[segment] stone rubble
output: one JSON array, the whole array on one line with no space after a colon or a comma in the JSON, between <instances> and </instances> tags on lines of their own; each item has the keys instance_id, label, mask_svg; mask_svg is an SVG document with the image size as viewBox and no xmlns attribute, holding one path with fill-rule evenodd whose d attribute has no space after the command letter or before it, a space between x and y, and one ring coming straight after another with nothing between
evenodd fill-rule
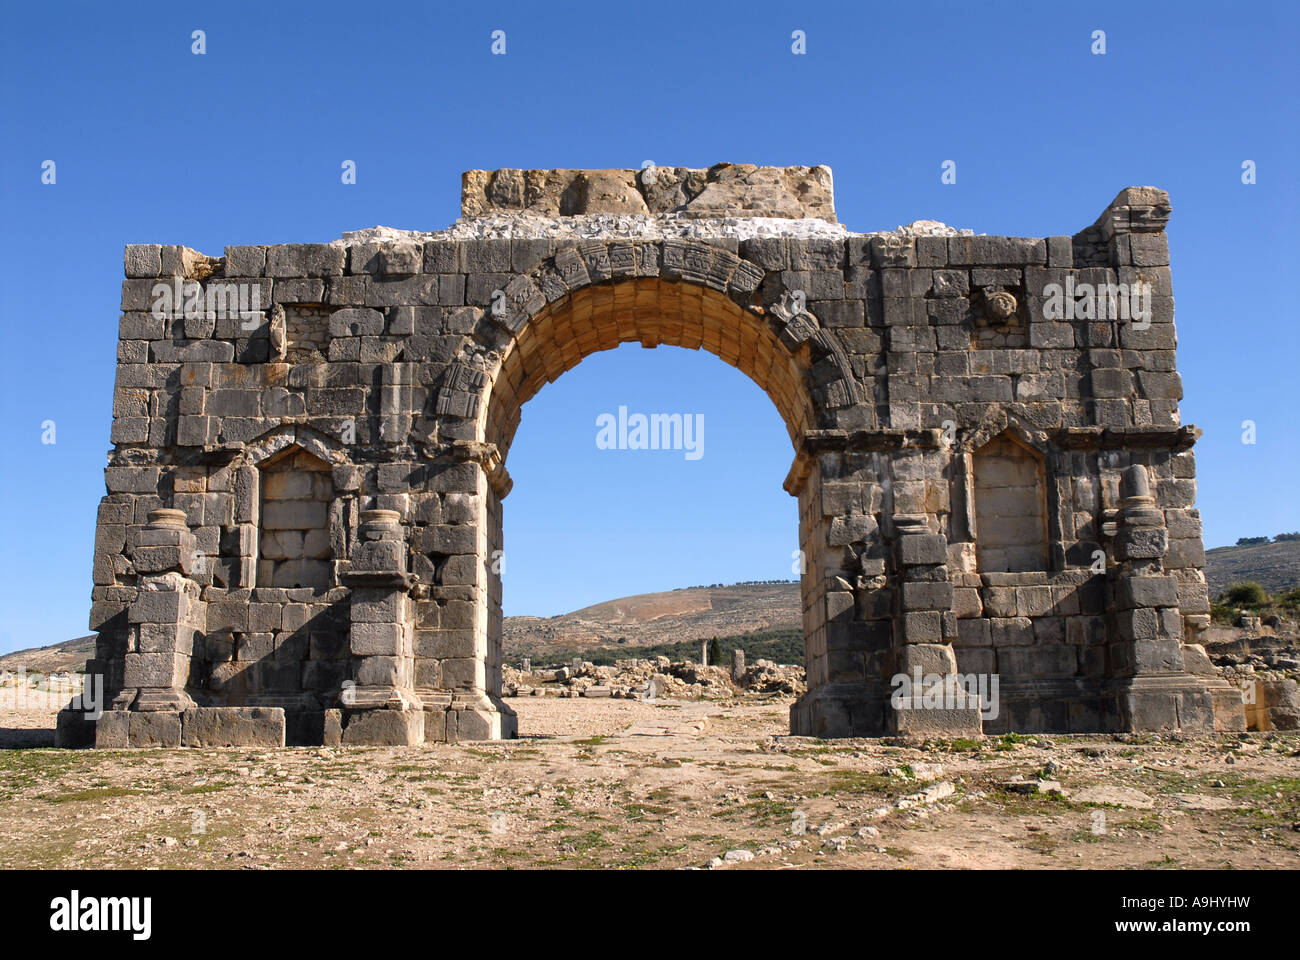
<instances>
[{"instance_id":1,"label":"stone rubble","mask_svg":"<svg viewBox=\"0 0 1300 960\"><path fill-rule=\"evenodd\" d=\"M1235 638L1220 638L1206 643L1196 654L1197 670L1206 675L1217 675L1242 692L1246 716L1246 730L1300 730L1300 639L1294 622L1277 618L1267 631L1259 632L1260 617L1245 618L1250 624Z\"/></svg>"},{"instance_id":2,"label":"stone rubble","mask_svg":"<svg viewBox=\"0 0 1300 960\"><path fill-rule=\"evenodd\" d=\"M552 218L499 214L485 217L460 218L447 228L434 231L407 230L382 226L344 232L332 245L347 247L374 243L506 239L576 239L623 238L633 240L692 239L721 236L730 239L790 238L795 239L897 238L975 236L972 230L954 228L934 220L918 220L890 231L850 232L842 225L818 219L788 219L753 217L705 220L669 215L655 217L647 216L590 215Z\"/></svg>"},{"instance_id":3,"label":"stone rubble","mask_svg":"<svg viewBox=\"0 0 1300 960\"><path fill-rule=\"evenodd\" d=\"M526 673L510 666L503 667L503 695L509 697L538 696L627 698L632 699L725 699L744 694L764 695L779 694L798 696L806 690L803 667L781 666L764 659L757 660L735 681L729 668L702 665L691 661L672 661L663 656L653 659L617 660L613 666L597 666L588 661L581 661L567 666L551 668L536 666Z\"/></svg>"}]
</instances>

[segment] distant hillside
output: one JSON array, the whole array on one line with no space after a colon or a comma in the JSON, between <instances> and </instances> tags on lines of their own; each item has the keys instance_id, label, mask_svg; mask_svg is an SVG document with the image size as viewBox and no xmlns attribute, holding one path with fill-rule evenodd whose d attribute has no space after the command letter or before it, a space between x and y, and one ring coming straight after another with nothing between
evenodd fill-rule
<instances>
[{"instance_id":1,"label":"distant hillside","mask_svg":"<svg viewBox=\"0 0 1300 960\"><path fill-rule=\"evenodd\" d=\"M524 656L540 661L582 655L591 660L590 653L599 649L641 648L750 633L795 629L801 626L799 584L791 582L698 587L618 598L555 617L507 617L503 627L506 660L512 662Z\"/></svg>"},{"instance_id":2,"label":"distant hillside","mask_svg":"<svg viewBox=\"0 0 1300 960\"><path fill-rule=\"evenodd\" d=\"M77 672L84 669L86 660L94 655L95 634L58 644L17 651L0 657L0 670L17 671L21 666L30 672L52 673L59 672Z\"/></svg>"},{"instance_id":3,"label":"distant hillside","mask_svg":"<svg viewBox=\"0 0 1300 960\"><path fill-rule=\"evenodd\" d=\"M1243 581L1256 581L1271 595L1300 585L1300 541L1284 541L1253 545L1220 547L1206 551L1206 576L1211 597L1216 596L1232 584Z\"/></svg>"}]
</instances>

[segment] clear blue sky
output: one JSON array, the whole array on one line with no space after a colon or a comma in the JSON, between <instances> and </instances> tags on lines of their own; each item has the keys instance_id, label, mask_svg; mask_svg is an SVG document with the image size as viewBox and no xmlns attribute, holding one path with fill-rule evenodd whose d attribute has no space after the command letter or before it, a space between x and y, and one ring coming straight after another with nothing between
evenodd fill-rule
<instances>
[{"instance_id":1,"label":"clear blue sky","mask_svg":"<svg viewBox=\"0 0 1300 960\"><path fill-rule=\"evenodd\" d=\"M1300 259L1297 213L1297 4L1091 4L1078 12L1056 3L442 3L8 4L0 46L0 311L7 337L0 355L0 652L86 633L93 530L109 433L123 243L180 243L217 255L226 244L326 241L367 225L436 230L456 218L461 170L506 167L638 167L644 162L705 167L719 161L832 165L840 220L863 232L930 217L988 234L1068 235L1091 223L1119 188L1155 184L1173 195L1172 244L1185 421L1200 425L1200 501L1209 547L1298 528L1295 265ZM777 413L758 387L711 355L633 346L590 358L528 404L509 466L517 487L506 503L506 613L552 614L622 594L706 582L789 577L796 522L794 502L779 488L792 454ZM705 414L705 457L595 450L595 417L623 403L633 410ZM957 161L958 184L940 184L940 163ZM490 54L491 32L506 30L507 55ZM340 184L342 161L357 162L357 185ZM1257 422L1258 443L1240 443L1242 420ZM1242 161L1256 161L1258 184L1240 183ZM1107 54L1089 53L1093 30L1106 31ZM206 55L191 54L192 30L206 30ZM807 55L790 53L793 30L806 31ZM57 162L57 184L41 184L42 161ZM56 421L56 444L40 443L44 420Z\"/></svg>"}]
</instances>

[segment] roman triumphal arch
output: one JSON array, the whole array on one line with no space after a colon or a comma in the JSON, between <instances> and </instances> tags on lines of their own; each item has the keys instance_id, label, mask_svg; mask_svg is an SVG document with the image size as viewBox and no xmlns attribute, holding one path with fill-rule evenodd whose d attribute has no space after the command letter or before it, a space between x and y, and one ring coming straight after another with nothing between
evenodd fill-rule
<instances>
[{"instance_id":1,"label":"roman triumphal arch","mask_svg":"<svg viewBox=\"0 0 1300 960\"><path fill-rule=\"evenodd\" d=\"M89 667L107 690L102 715L75 702L60 714L59 742L69 746L393 744L514 737L518 720L501 697L501 517L511 483L505 463L524 402L589 354L628 342L705 349L748 374L780 410L793 447L785 489L798 500L808 693L791 708L791 732L818 736L1245 729L1240 697L1214 674L1196 639L1209 622L1192 449L1198 431L1180 423L1167 239L1168 195L1151 187L1127 188L1081 233L1044 239L978 236L926 220L888 233L852 233L836 222L829 169L721 164L709 169L470 171L462 181L462 219L439 233L365 230L332 243L227 247L219 258L174 245L126 248L112 442L95 543L91 623L99 638Z\"/></svg>"}]
</instances>

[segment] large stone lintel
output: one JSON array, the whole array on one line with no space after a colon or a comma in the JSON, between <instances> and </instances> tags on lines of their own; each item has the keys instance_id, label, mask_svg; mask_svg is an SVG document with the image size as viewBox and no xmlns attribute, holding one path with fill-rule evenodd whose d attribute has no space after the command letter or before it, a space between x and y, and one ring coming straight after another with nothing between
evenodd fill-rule
<instances>
[{"instance_id":1,"label":"large stone lintel","mask_svg":"<svg viewBox=\"0 0 1300 960\"><path fill-rule=\"evenodd\" d=\"M181 713L181 745L195 747L284 747L286 738L286 717L283 709L267 707L198 707Z\"/></svg>"},{"instance_id":2,"label":"large stone lintel","mask_svg":"<svg viewBox=\"0 0 1300 960\"><path fill-rule=\"evenodd\" d=\"M982 735L982 715L979 700L973 697L959 698L964 701L952 706L938 707L926 707L921 696L904 701L901 706L892 706L889 716L892 732L900 736L919 737L977 737Z\"/></svg>"},{"instance_id":3,"label":"large stone lintel","mask_svg":"<svg viewBox=\"0 0 1300 960\"><path fill-rule=\"evenodd\" d=\"M365 571L351 570L341 575L340 580L343 585L349 588L409 590L413 581L409 574L398 571Z\"/></svg>"},{"instance_id":4,"label":"large stone lintel","mask_svg":"<svg viewBox=\"0 0 1300 960\"><path fill-rule=\"evenodd\" d=\"M193 707L179 711L110 710L93 719L79 710L65 709L59 713L55 743L63 747L94 747L100 749L120 749L158 747L284 747L286 740L286 720L284 709L263 707Z\"/></svg>"},{"instance_id":5,"label":"large stone lintel","mask_svg":"<svg viewBox=\"0 0 1300 960\"><path fill-rule=\"evenodd\" d=\"M1126 428L1091 426L1067 427L1054 431L1051 435L1052 442L1061 447L1073 449L1117 449L1132 448L1165 449L1179 452L1192 448L1202 434L1201 430L1193 425L1176 426L1149 426Z\"/></svg>"},{"instance_id":6,"label":"large stone lintel","mask_svg":"<svg viewBox=\"0 0 1300 960\"><path fill-rule=\"evenodd\" d=\"M937 428L929 429L910 429L851 430L829 429L810 430L804 433L801 449L811 454L826 452L866 452L902 450L906 448L939 449L943 444L943 431Z\"/></svg>"},{"instance_id":7,"label":"large stone lintel","mask_svg":"<svg viewBox=\"0 0 1300 960\"><path fill-rule=\"evenodd\" d=\"M914 448L918 449L937 450L943 445L943 432L938 429L897 429L865 430L818 429L804 432L782 488L793 496L798 495L811 471L815 456L821 453L836 453L891 452Z\"/></svg>"}]
</instances>

